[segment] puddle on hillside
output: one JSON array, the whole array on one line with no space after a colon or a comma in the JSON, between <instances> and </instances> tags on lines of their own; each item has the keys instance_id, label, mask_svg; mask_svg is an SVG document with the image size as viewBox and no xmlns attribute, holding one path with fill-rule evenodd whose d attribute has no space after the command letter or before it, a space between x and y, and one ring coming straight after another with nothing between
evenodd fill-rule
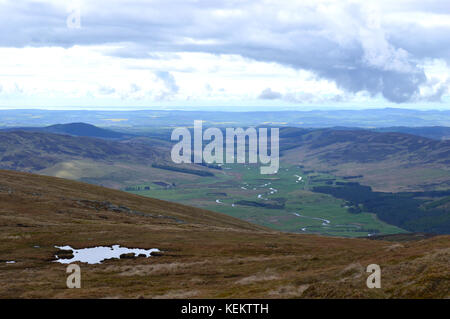
<instances>
[{"instance_id":1,"label":"puddle on hillside","mask_svg":"<svg viewBox=\"0 0 450 319\"><path fill-rule=\"evenodd\" d=\"M134 258L142 255L146 257L150 257L152 253L156 252L160 252L160 250L155 248L146 250L147 249L137 249L139 248L132 249L124 247L120 247L120 245L113 245L112 247L108 247L102 246L87 248L79 249L75 249L70 246L54 246L57 248L64 251L70 251L73 253L65 254L55 255L56 260L54 261L64 264L69 264L77 261L90 264L98 264L107 259L120 259L122 254L134 254ZM71 258L66 258L70 256Z\"/></svg>"}]
</instances>

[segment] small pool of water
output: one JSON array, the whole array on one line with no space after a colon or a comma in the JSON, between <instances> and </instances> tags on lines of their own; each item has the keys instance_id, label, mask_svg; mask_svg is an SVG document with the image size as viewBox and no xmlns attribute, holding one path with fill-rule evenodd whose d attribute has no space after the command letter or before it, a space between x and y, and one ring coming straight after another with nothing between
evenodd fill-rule
<instances>
[{"instance_id":1,"label":"small pool of water","mask_svg":"<svg viewBox=\"0 0 450 319\"><path fill-rule=\"evenodd\" d=\"M62 258L58 258L58 256L55 256L56 260L55 261L63 264L67 264L78 261L90 264L98 264L107 259L120 259L121 254L127 254L134 253L134 256L145 255L146 258L150 257L153 252L160 252L160 250L155 248L146 250L147 249L137 249L139 248L132 249L124 247L120 247L120 245L114 245L111 247L107 247L103 246L87 248L79 249L75 249L70 246L54 246L57 248L63 250L70 250L73 254L73 258L67 259Z\"/></svg>"}]
</instances>

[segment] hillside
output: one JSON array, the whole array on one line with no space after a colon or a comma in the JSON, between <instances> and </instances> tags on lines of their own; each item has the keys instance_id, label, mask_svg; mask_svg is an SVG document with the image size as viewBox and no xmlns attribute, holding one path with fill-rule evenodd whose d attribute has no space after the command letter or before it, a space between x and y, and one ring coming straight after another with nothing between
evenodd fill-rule
<instances>
[{"instance_id":1,"label":"hillside","mask_svg":"<svg viewBox=\"0 0 450 319\"><path fill-rule=\"evenodd\" d=\"M416 135L433 139L440 140L450 140L450 127L440 126L432 126L430 127L393 127L381 128L375 129L375 131L382 132L396 132L409 134Z\"/></svg>"},{"instance_id":2,"label":"hillside","mask_svg":"<svg viewBox=\"0 0 450 319\"><path fill-rule=\"evenodd\" d=\"M128 184L133 184L147 181L151 178L157 178L164 179L169 171L152 167L154 163L174 165L170 160L170 144L163 141L146 137L136 137L124 140L116 141L87 137L80 137L60 134L19 131L0 132L0 169L5 169L38 173L44 175L67 178L119 189ZM188 165L178 165L179 172L170 171L170 175L179 180L187 180L192 179L192 173L203 173L211 170L205 167Z\"/></svg>"},{"instance_id":3,"label":"hillside","mask_svg":"<svg viewBox=\"0 0 450 319\"><path fill-rule=\"evenodd\" d=\"M333 130L329 129L313 130L287 128L280 131L280 149L282 153L282 160L291 163L300 164L309 168L326 170L341 176L362 176L355 179L382 191L410 191L436 189L447 189L450 185L450 141L439 141L413 135L400 133L384 133L365 130Z\"/></svg>"},{"instance_id":4,"label":"hillside","mask_svg":"<svg viewBox=\"0 0 450 319\"><path fill-rule=\"evenodd\" d=\"M69 123L67 124L57 124L49 126L44 128L43 132L55 133L62 134L66 134L74 136L93 137L97 138L114 139L121 139L126 138L131 136L126 134L106 129L101 128L96 126L85 123Z\"/></svg>"},{"instance_id":5,"label":"hillside","mask_svg":"<svg viewBox=\"0 0 450 319\"><path fill-rule=\"evenodd\" d=\"M450 185L450 141L441 141L404 133L374 132L369 130L321 129L282 128L280 132L280 149L283 161L290 164L302 165L310 169L328 171L340 176L360 176L359 181L381 191L415 191L441 189L447 189ZM115 141L98 138L75 136L60 134L63 130L69 132L79 131L79 127L87 125L78 123L71 125L54 125L58 128L59 134L22 131L0 131L0 168L36 172L49 175L77 179L112 186L115 182L123 183L127 180L120 176L124 170L131 170L128 175L132 175L139 171L146 171L155 162L170 163L170 141L152 137L133 137L128 139ZM104 130L88 125L98 136L100 132L116 132ZM118 169L118 164L127 164ZM197 166L196 169L206 170Z\"/></svg>"},{"instance_id":6,"label":"hillside","mask_svg":"<svg viewBox=\"0 0 450 319\"><path fill-rule=\"evenodd\" d=\"M108 139L123 139L133 137L133 135L129 134L125 134L106 129L101 128L96 126L85 123L79 123L57 124L44 127L17 127L2 129L2 131L10 132L11 131L21 131L32 132L49 133L62 134L74 136L88 137Z\"/></svg>"},{"instance_id":7,"label":"hillside","mask_svg":"<svg viewBox=\"0 0 450 319\"><path fill-rule=\"evenodd\" d=\"M282 148L288 148L301 147L309 150L312 156L316 155L319 159L324 160L331 164L341 164L347 162L356 162L367 163L374 162L397 156L402 156L413 165L420 165L430 163L438 165L450 165L450 141L437 141L426 138L408 134L389 132L385 133L373 132L366 130L337 130L327 129L310 131L290 128L282 131L280 135L282 139Z\"/></svg>"},{"instance_id":8,"label":"hillside","mask_svg":"<svg viewBox=\"0 0 450 319\"><path fill-rule=\"evenodd\" d=\"M284 298L301 297L360 298L371 297L380 298L407 297L442 298L449 297L450 236L440 236L418 241L394 242L322 237L313 235L301 235L276 232L221 214L68 180L11 171L0 171L0 261L0 298L22 297L79 298L97 297L164 298ZM66 266L52 262L58 250L55 245L82 248L101 245L108 246L116 244L137 248L159 248L162 252L150 258L142 257L110 260L94 265L80 263L82 274L82 289L66 289ZM382 289L367 289L365 267L372 263L380 264L382 271Z\"/></svg>"},{"instance_id":9,"label":"hillside","mask_svg":"<svg viewBox=\"0 0 450 319\"><path fill-rule=\"evenodd\" d=\"M164 156L157 148L141 143L133 143L135 144L117 142L85 137L74 137L67 135L19 131L11 132L0 132L0 168L31 171L35 171L47 168L59 162L77 159L88 159L98 161L121 161L137 163L150 163L155 160Z\"/></svg>"}]
</instances>

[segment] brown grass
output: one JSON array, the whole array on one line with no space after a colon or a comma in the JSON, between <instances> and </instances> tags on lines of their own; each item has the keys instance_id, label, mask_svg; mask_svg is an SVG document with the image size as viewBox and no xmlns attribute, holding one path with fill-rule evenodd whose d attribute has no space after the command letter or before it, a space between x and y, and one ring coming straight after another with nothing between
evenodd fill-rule
<instances>
[{"instance_id":1,"label":"brown grass","mask_svg":"<svg viewBox=\"0 0 450 319\"><path fill-rule=\"evenodd\" d=\"M413 242L402 242L402 247L390 242L280 233L227 216L199 209L133 195L109 189L61 179L0 170L0 298L234 298L405 298L450 298L450 236L441 236ZM70 245L77 248L115 244L130 247L162 249L162 255L144 258L108 260L98 265L81 264L82 289L66 289L66 266L52 262L56 250L53 245ZM178 218L183 224L173 219L137 216L105 210L90 209L76 203L81 199L107 201L144 213ZM382 289L368 289L366 285L366 266L373 263L380 264L382 271ZM16 264L5 264L9 260L15 260Z\"/></svg>"}]
</instances>

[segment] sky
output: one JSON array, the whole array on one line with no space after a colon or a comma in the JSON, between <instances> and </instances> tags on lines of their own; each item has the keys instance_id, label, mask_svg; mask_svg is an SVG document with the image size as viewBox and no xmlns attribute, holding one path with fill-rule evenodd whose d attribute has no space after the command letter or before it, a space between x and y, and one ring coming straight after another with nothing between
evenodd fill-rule
<instances>
[{"instance_id":1,"label":"sky","mask_svg":"<svg viewBox=\"0 0 450 319\"><path fill-rule=\"evenodd\" d=\"M78 0L30 1L0 0L0 108L89 109L175 109L272 110L353 109L391 107L422 109L450 109L450 6L447 1L391 0L363 1L335 0L296 1L270 0L249 1L243 0L176 0L128 1L106 0Z\"/></svg>"}]
</instances>

